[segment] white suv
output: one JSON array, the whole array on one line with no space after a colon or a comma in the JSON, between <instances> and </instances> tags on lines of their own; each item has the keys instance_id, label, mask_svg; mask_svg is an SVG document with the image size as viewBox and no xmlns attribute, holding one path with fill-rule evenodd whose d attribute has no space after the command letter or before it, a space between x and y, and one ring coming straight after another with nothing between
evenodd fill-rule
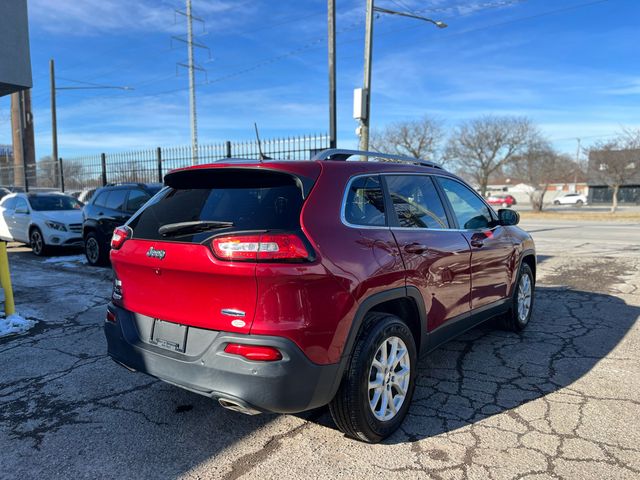
<instances>
[{"instance_id":1,"label":"white suv","mask_svg":"<svg viewBox=\"0 0 640 480\"><path fill-rule=\"evenodd\" d=\"M5 196L0 202L0 239L8 241L15 241L30 244L35 255L45 255L51 246L82 246L82 204L73 197L58 193L35 194L31 193L16 193Z\"/></svg>"},{"instance_id":2,"label":"white suv","mask_svg":"<svg viewBox=\"0 0 640 480\"><path fill-rule=\"evenodd\" d=\"M572 205L581 206L587 204L587 199L586 195L577 193L569 193L561 197L557 198L553 201L554 205Z\"/></svg>"}]
</instances>

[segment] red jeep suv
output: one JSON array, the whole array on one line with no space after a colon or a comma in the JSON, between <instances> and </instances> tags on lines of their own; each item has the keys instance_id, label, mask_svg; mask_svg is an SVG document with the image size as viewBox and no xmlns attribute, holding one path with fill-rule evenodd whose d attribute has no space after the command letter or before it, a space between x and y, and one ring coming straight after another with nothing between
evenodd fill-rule
<instances>
[{"instance_id":1,"label":"red jeep suv","mask_svg":"<svg viewBox=\"0 0 640 480\"><path fill-rule=\"evenodd\" d=\"M165 176L165 187L113 234L110 253L115 275L112 301L108 306L105 329L110 357L124 366L217 400L223 407L249 414L264 412L297 413L327 404L338 427L351 437L374 443L390 435L401 423L409 407L415 385L418 357L489 318L499 316L507 327L518 332L528 324L532 311L536 264L533 239L517 226L519 213L509 210L494 211L468 184L431 162L385 154L334 149L321 152L311 161L265 161L231 160L172 171Z\"/></svg>"}]
</instances>

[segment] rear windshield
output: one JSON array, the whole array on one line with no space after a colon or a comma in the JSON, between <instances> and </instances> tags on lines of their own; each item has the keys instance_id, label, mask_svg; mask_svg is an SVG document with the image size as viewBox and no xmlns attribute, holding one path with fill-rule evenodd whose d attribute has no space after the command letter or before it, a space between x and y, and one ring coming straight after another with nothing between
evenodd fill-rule
<instances>
[{"instance_id":1,"label":"rear windshield","mask_svg":"<svg viewBox=\"0 0 640 480\"><path fill-rule=\"evenodd\" d=\"M265 230L295 230L300 228L299 217L303 201L302 192L293 176L263 172L257 174L247 172L227 173L211 173L203 172L198 179L184 175L187 181L175 181L173 187L153 199L149 205L129 222L129 226L133 231L133 238L153 240L199 243L216 234L238 231ZM220 227L197 232L187 230L164 236L159 233L160 227L182 223L199 221L221 222ZM190 188L195 184L196 188Z\"/></svg>"}]
</instances>

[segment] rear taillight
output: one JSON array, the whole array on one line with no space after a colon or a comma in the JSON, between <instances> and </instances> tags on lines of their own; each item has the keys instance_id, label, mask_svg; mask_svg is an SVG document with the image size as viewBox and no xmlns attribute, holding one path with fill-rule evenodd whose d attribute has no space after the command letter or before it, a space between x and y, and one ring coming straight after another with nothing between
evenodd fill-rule
<instances>
[{"instance_id":1,"label":"rear taillight","mask_svg":"<svg viewBox=\"0 0 640 480\"><path fill-rule=\"evenodd\" d=\"M226 346L224 351L227 353L241 356L249 360L258 361L277 361L282 359L282 355L280 351L273 347L231 343Z\"/></svg>"},{"instance_id":2,"label":"rear taillight","mask_svg":"<svg viewBox=\"0 0 640 480\"><path fill-rule=\"evenodd\" d=\"M129 237L130 232L127 227L117 227L114 231L111 239L110 246L111 244L111 249L118 250Z\"/></svg>"},{"instance_id":3,"label":"rear taillight","mask_svg":"<svg viewBox=\"0 0 640 480\"><path fill-rule=\"evenodd\" d=\"M212 242L212 247L215 255L219 258L225 260L251 261L262 260L294 260L304 260L309 259L309 253L301 238L294 234L288 233L282 234L243 235L233 236L228 236L215 238Z\"/></svg>"}]
</instances>

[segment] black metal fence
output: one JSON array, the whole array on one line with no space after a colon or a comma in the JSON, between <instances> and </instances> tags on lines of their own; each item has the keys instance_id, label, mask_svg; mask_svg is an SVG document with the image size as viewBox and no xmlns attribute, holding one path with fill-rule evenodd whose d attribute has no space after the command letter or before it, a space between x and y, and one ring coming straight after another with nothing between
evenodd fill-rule
<instances>
[{"instance_id":1,"label":"black metal fence","mask_svg":"<svg viewBox=\"0 0 640 480\"><path fill-rule=\"evenodd\" d=\"M101 186L108 183L123 182L162 182L163 175L173 169L184 167L194 164L209 163L228 158L258 159L261 153L256 140L243 142L228 142L200 145L195 156L191 146L161 147L118 153L109 153L61 159L57 161L39 161L33 166L27 167L26 176L22 165L13 165L12 159L8 159L0 165L0 185L40 190L47 189L68 191ZM329 137L325 134L261 140L261 152L269 158L287 160L306 160L311 158L315 152L329 147Z\"/></svg>"}]
</instances>

